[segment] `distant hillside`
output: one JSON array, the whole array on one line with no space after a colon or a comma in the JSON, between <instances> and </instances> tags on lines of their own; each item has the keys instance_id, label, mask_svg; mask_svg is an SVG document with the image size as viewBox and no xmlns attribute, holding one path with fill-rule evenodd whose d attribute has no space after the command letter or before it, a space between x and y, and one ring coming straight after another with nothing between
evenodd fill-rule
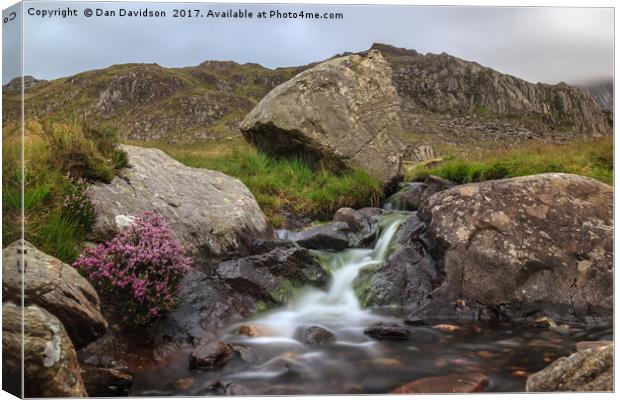
<instances>
[{"instance_id":1,"label":"distant hillside","mask_svg":"<svg viewBox=\"0 0 620 400\"><path fill-rule=\"evenodd\" d=\"M392 68L394 84L402 100L402 118L406 133L402 139L405 143L430 144L436 147L472 144L476 147L500 144L510 146L526 140L563 141L580 136L598 136L611 134L609 121L592 100L605 105L609 100L606 86L589 89L592 98L581 90L565 84L554 85L534 84L446 54L423 54L382 44L374 44L372 48L379 50ZM118 128L121 135L132 140L178 142L190 142L222 138L239 135L238 125L243 118L270 90L313 65L270 70L257 64L238 64L234 62L207 61L195 67L167 68L154 64L128 64L80 73L75 76L48 81L39 81L31 77L27 78L26 117L64 120L69 118L110 124ZM3 122L16 117L19 111L19 81L3 86L4 102Z\"/></svg>"},{"instance_id":2,"label":"distant hillside","mask_svg":"<svg viewBox=\"0 0 620 400\"><path fill-rule=\"evenodd\" d=\"M267 69L257 64L239 64L231 62L207 61L195 67L175 68L165 68L155 64L134 64L116 65L105 69L89 71L70 77L47 81L28 80L26 95L26 117L57 119L77 118L111 124L118 128L122 136L134 140L162 140L172 142L187 142L225 137L238 134L237 124L267 92L302 70L298 68ZM3 123L19 113L19 82L12 82L3 87L4 106Z\"/></svg>"},{"instance_id":3,"label":"distant hillside","mask_svg":"<svg viewBox=\"0 0 620 400\"><path fill-rule=\"evenodd\" d=\"M581 89L589 93L598 106L603 110L613 112L613 102L614 98L613 87L613 79L609 79L607 80L603 80L586 84L576 85Z\"/></svg>"}]
</instances>

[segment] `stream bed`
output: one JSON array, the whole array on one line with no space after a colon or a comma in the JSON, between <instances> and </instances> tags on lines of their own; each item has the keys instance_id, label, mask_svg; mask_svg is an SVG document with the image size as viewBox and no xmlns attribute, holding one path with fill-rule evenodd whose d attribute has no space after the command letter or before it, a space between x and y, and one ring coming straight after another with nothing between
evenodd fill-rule
<instances>
[{"instance_id":1,"label":"stream bed","mask_svg":"<svg viewBox=\"0 0 620 400\"><path fill-rule=\"evenodd\" d=\"M241 323L231 325L220 332L220 339L233 347L236 355L220 369L190 369L187 352L173 353L158 363L135 373L131 396L163 396L184 395L249 394L255 395L284 394L373 394L388 393L399 386L420 378L442 376L468 372L481 372L489 378L488 392L524 392L527 376L542 369L556 359L570 354L578 341L611 340L611 327L562 326L553 330L547 327L504 322L469 324L465 325L413 326L416 334L413 339L393 341L372 339L363 332L370 325L381 322L403 322L407 313L393 308L369 310L361 307L353 288L353 283L360 270L382 264L390 254L399 227L410 214L402 212L387 213L381 223L381 232L374 249L349 249L335 253L320 253L323 265L333 273L327 289L306 288L285 306L258 315ZM320 326L336 335L332 343L311 346L304 343L304 330L312 326ZM244 325L250 326L259 333L254 338L239 334L239 328Z\"/></svg>"}]
</instances>

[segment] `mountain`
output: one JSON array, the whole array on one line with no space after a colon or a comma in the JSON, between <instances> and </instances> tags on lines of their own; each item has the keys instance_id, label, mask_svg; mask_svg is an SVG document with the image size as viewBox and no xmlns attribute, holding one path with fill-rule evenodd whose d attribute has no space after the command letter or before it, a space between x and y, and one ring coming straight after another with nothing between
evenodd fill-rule
<instances>
[{"instance_id":1,"label":"mountain","mask_svg":"<svg viewBox=\"0 0 620 400\"><path fill-rule=\"evenodd\" d=\"M613 79L608 79L606 80L601 80L583 84L575 85L578 87L591 95L591 96L595 102L602 110L606 111L613 112L613 99L614 95L613 90Z\"/></svg>"},{"instance_id":2,"label":"mountain","mask_svg":"<svg viewBox=\"0 0 620 400\"><path fill-rule=\"evenodd\" d=\"M259 100L273 88L296 74L301 68L279 68L272 71L257 64L238 64L234 62L208 61L194 67L167 68L154 64L125 64L81 73L74 76L48 81L39 81L27 87L25 95L26 118L46 118L56 120L74 118L108 124L117 127L123 137L134 140L160 140L170 142L187 142L225 137L238 134L237 125ZM19 82L15 79L3 87L4 108L3 121L14 119L19 112Z\"/></svg>"},{"instance_id":3,"label":"mountain","mask_svg":"<svg viewBox=\"0 0 620 400\"><path fill-rule=\"evenodd\" d=\"M239 134L239 123L269 91L317 63L296 67L269 69L253 63L244 64L222 61L207 61L197 66L181 68L167 68L154 64L126 64L85 72L69 77L46 81L29 78L25 97L26 118L68 119L73 118L110 124L118 128L123 137L134 140L158 140L170 142L188 142L222 138ZM404 132L402 142L416 144L429 144L435 147L469 145L477 146L498 144L513 145L525 140L565 141L577 137L607 135L611 133L610 120L599 109L590 96L581 90L563 83L557 85L535 84L447 54L424 54L383 44L373 44L372 49L379 50L391 67L393 83L402 101L401 115ZM3 87L4 108L3 123L19 114L19 86L13 82ZM602 95L592 95L596 99L608 99Z\"/></svg>"},{"instance_id":4,"label":"mountain","mask_svg":"<svg viewBox=\"0 0 620 400\"><path fill-rule=\"evenodd\" d=\"M372 48L380 51L392 67L394 84L403 102L403 115L404 125L414 139L422 139L432 143L496 142L513 143L528 139L539 139L561 141L578 136L597 136L611 134L611 125L606 117L587 94L576 88L563 83L557 85L535 84L447 54L424 54L383 44L373 44Z\"/></svg>"}]
</instances>

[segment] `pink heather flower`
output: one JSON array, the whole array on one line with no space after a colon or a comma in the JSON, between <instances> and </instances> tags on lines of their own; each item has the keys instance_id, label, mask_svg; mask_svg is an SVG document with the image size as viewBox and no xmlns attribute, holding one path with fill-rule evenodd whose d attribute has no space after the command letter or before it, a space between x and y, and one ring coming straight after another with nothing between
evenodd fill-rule
<instances>
[{"instance_id":1,"label":"pink heather flower","mask_svg":"<svg viewBox=\"0 0 620 400\"><path fill-rule=\"evenodd\" d=\"M130 303L125 305L128 312L134 314L132 318L142 324L159 316L174 306L176 292L182 278L191 268L191 260L186 254L189 249L181 244L173 238L172 230L161 215L148 211L135 218L132 224L108 242L93 248L86 248L80 257L75 261L74 266L85 274L99 288L112 288L110 295L121 294L117 297L131 299Z\"/></svg>"}]
</instances>

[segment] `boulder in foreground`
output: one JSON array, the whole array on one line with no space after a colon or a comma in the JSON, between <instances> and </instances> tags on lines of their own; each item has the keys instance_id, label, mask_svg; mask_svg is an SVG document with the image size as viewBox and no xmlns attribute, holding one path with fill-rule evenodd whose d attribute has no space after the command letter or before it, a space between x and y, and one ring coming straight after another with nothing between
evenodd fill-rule
<instances>
[{"instance_id":1,"label":"boulder in foreground","mask_svg":"<svg viewBox=\"0 0 620 400\"><path fill-rule=\"evenodd\" d=\"M76 348L81 348L104 334L108 325L101 312L99 297L93 286L72 267L55 258L40 251L27 241L16 241L3 250L3 297L5 301L10 299L19 304L22 290L22 274L21 267L22 252L25 267L23 277L25 300L26 304L31 303L37 304L51 313L62 322Z\"/></svg>"},{"instance_id":2,"label":"boulder in foreground","mask_svg":"<svg viewBox=\"0 0 620 400\"><path fill-rule=\"evenodd\" d=\"M156 211L163 216L184 243L192 245L206 258L216 258L244 251L255 237L271 237L273 233L254 197L245 185L236 179L216 171L187 167L159 150L125 145L120 146L127 154L130 168L123 169L120 173L110 184L98 183L93 186L93 197L96 202L97 220L94 230L96 238L107 238L131 222L131 217L146 211Z\"/></svg>"},{"instance_id":3,"label":"boulder in foreground","mask_svg":"<svg viewBox=\"0 0 620 400\"><path fill-rule=\"evenodd\" d=\"M590 178L568 174L551 173L457 186L431 196L419 212L420 217L427 225L427 235L439 267L446 279L431 293L432 301L414 313L417 317L437 315L438 311L457 308L446 304L471 306L494 313L497 318L517 318L545 315L557 320L610 320L612 316L613 296L613 188Z\"/></svg>"},{"instance_id":4,"label":"boulder in foreground","mask_svg":"<svg viewBox=\"0 0 620 400\"><path fill-rule=\"evenodd\" d=\"M530 376L527 381L525 389L529 392L552 392L577 391L581 392L602 391L613 391L613 344L606 346L586 349L577 352L568 357L562 357L541 371Z\"/></svg>"},{"instance_id":5,"label":"boulder in foreground","mask_svg":"<svg viewBox=\"0 0 620 400\"><path fill-rule=\"evenodd\" d=\"M392 82L392 70L379 51L373 50L365 53L331 59L303 72L272 90L243 120L240 126L245 139L267 153L287 155L297 154L333 169L359 168L387 184L400 177L400 138L402 131L399 112L401 101Z\"/></svg>"}]
</instances>

